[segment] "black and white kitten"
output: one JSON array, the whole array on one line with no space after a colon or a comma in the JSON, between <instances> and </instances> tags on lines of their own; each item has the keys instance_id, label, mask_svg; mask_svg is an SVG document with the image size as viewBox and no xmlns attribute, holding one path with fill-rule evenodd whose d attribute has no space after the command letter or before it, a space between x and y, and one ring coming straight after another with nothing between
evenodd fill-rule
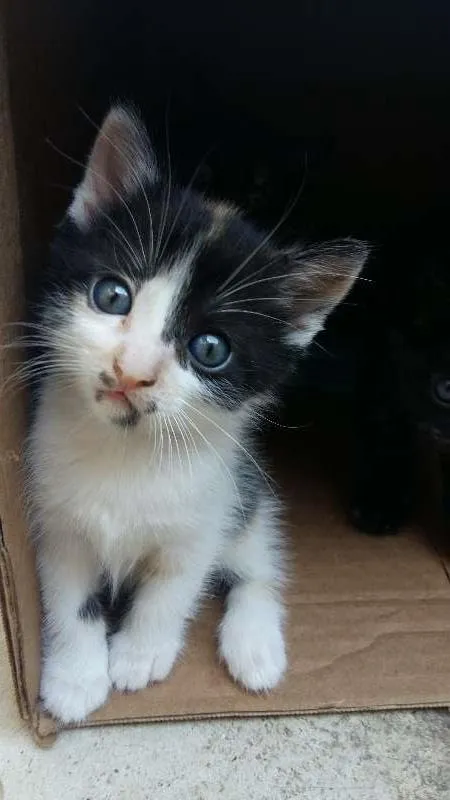
<instances>
[{"instance_id":1,"label":"black and white kitten","mask_svg":"<svg viewBox=\"0 0 450 800\"><path fill-rule=\"evenodd\" d=\"M41 697L46 708L63 722L79 721L106 701L110 689L136 690L167 677L183 647L187 627L212 576L220 572L230 586L219 634L219 653L234 679L250 691L267 691L277 684L286 669L282 593L284 574L280 529L280 507L258 463L252 435L264 409L273 399L297 356L321 328L327 315L351 287L367 257L367 246L352 240L338 240L305 249L281 250L231 208L171 183L159 170L146 131L134 113L117 106L110 111L96 139L82 182L55 237L50 264L43 275L37 321L42 373L28 451L31 518L37 549L44 615ZM112 598L126 585L134 588L119 630L109 631L99 597L107 582Z\"/></svg>"},{"instance_id":2,"label":"black and white kitten","mask_svg":"<svg viewBox=\"0 0 450 800\"><path fill-rule=\"evenodd\" d=\"M448 329L450 301L450 252L446 238L448 210L431 207L401 226L383 241L367 272L370 282L365 285L364 295L355 292L352 299L359 304L359 345L357 356L353 498L350 511L352 519L359 528L370 533L392 533L408 520L414 503L415 490L421 479L417 434L419 430L430 440L441 464L443 500L441 519L448 528L450 520L449 510L450 488L448 469L448 458L450 439L450 339Z\"/></svg>"}]
</instances>

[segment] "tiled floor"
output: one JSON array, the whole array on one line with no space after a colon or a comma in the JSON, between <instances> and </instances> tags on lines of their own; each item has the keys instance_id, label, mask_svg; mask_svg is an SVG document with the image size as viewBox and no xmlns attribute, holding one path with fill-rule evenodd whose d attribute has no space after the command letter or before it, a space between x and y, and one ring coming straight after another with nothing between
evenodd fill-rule
<instances>
[{"instance_id":1,"label":"tiled floor","mask_svg":"<svg viewBox=\"0 0 450 800\"><path fill-rule=\"evenodd\" d=\"M13 697L4 644L0 634L0 800L193 800L364 800L450 800L450 715L444 712L413 712L328 716L311 718L229 721L122 727L112 729L76 731L61 735L54 746L46 751L38 749L18 717Z\"/></svg>"}]
</instances>

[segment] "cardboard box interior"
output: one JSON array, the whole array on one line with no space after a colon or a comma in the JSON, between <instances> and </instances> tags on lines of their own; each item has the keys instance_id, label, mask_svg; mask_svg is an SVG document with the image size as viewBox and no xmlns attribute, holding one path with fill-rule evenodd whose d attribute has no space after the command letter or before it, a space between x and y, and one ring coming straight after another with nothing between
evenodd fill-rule
<instances>
[{"instance_id":1,"label":"cardboard box interior","mask_svg":"<svg viewBox=\"0 0 450 800\"><path fill-rule=\"evenodd\" d=\"M17 0L5 4L0 67L0 307L2 343L11 335L7 324L23 318L23 278L42 264L53 226L63 211L94 132L79 104L98 122L113 97L133 99L157 129L164 131L167 96L171 91L170 133L174 159L196 146L195 159L201 157L233 110L232 119L272 128L280 134L334 142L324 175L302 208L311 215L333 211L336 225L351 233L356 215L388 220L449 184L450 159L446 158L450 126L447 100L450 78L445 40L436 33L448 25L445 8L418 0L408 10L409 30L403 27L400 4L364 3L364 16L357 9L304 4L294 10L259 9L256 20L250 4L167 3L155 10L149 3L80 0L75 5L49 0ZM430 524L414 526L397 537L379 540L363 537L347 526L332 476L341 470L339 447L317 442L312 433L276 437L271 449L289 505L288 530L294 568L289 597L289 675L281 687L268 697L249 697L233 685L215 659L214 624L218 610L212 603L193 627L186 655L168 682L135 695L115 696L88 724L209 716L293 713L349 709L449 705L450 699L450 588L444 557L430 537ZM20 711L40 738L52 733L53 723L40 713L37 701L39 677L39 606L33 559L22 508L20 455L26 424L26 398L21 392L1 394L0 437L0 593ZM15 365L10 350L0 349L2 386ZM70 157L62 157L46 139Z\"/></svg>"}]
</instances>

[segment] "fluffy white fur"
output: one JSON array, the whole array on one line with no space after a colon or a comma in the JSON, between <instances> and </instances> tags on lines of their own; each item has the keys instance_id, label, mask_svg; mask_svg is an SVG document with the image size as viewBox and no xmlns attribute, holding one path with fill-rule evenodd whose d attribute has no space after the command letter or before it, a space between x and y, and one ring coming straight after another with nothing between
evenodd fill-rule
<instances>
[{"instance_id":1,"label":"fluffy white fur","mask_svg":"<svg viewBox=\"0 0 450 800\"><path fill-rule=\"evenodd\" d=\"M112 684L121 690L136 690L168 676L183 646L187 621L195 612L208 578L216 568L228 570L241 579L230 592L219 638L220 653L234 678L250 691L270 690L280 679L287 665L282 632L283 611L279 591L283 582L276 501L268 495L249 522L243 518L240 533L230 535L230 523L237 521L232 509L240 506L232 469L242 446L242 429L249 410L230 413L204 403L201 384L192 372L182 369L159 334L175 300L178 288L172 277L158 277L145 284L135 300L135 309L127 331L120 318L95 312L85 303L75 307L64 339L78 343L69 368L79 376L75 385L49 379L44 383L29 446L34 525L37 532L38 558L46 622L41 694L46 708L64 722L79 721L105 701ZM114 401L95 399L99 372L112 372L112 363L118 352L123 366L140 376L158 370L158 384L133 399L139 406L152 396L169 413L145 416L137 427L124 429L112 423L116 410ZM107 643L105 622L80 618L79 611L88 596L95 591L101 572L107 569L117 586L143 557L150 559L150 570L121 629Z\"/></svg>"}]
</instances>

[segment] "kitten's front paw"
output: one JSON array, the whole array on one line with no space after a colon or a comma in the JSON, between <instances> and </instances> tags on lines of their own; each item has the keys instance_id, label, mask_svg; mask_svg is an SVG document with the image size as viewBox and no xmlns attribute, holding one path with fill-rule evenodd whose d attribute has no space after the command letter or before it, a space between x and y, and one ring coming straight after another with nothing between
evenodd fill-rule
<instances>
[{"instance_id":1,"label":"kitten's front paw","mask_svg":"<svg viewBox=\"0 0 450 800\"><path fill-rule=\"evenodd\" d=\"M151 633L145 641L125 629L114 635L111 639L109 661L109 672L111 680L117 690L122 691L135 691L145 688L148 684L164 680L169 674L182 647L182 642L178 639L152 640Z\"/></svg>"},{"instance_id":2,"label":"kitten's front paw","mask_svg":"<svg viewBox=\"0 0 450 800\"><path fill-rule=\"evenodd\" d=\"M106 651L103 658L96 659L93 653L92 658L81 665L74 655L69 659L62 661L55 655L49 656L43 663L40 694L42 702L46 710L54 717L64 723L75 723L83 721L89 714L104 704L111 688L111 684L107 669Z\"/></svg>"},{"instance_id":3,"label":"kitten's front paw","mask_svg":"<svg viewBox=\"0 0 450 800\"><path fill-rule=\"evenodd\" d=\"M276 620L266 621L262 620L256 621L249 618L247 614L241 614L237 608L226 613L220 631L220 656L226 663L233 678L245 688L253 692L265 692L275 687L281 679L286 669L287 663L285 645L280 623Z\"/></svg>"}]
</instances>

